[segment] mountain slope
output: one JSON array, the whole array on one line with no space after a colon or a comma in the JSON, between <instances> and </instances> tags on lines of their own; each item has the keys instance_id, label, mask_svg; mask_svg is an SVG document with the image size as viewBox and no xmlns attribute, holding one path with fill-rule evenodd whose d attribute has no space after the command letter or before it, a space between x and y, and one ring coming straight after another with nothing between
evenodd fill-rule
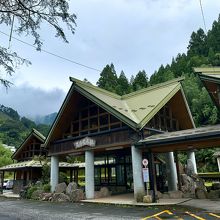
<instances>
[{"instance_id":1,"label":"mountain slope","mask_svg":"<svg viewBox=\"0 0 220 220\"><path fill-rule=\"evenodd\" d=\"M36 124L42 124L51 125L54 121L56 117L57 113L58 112L54 112L54 113L49 114L45 116L38 116L33 119L34 120Z\"/></svg>"},{"instance_id":2,"label":"mountain slope","mask_svg":"<svg viewBox=\"0 0 220 220\"><path fill-rule=\"evenodd\" d=\"M32 121L25 117L20 117L20 115L13 109L0 104L0 142L1 142L8 145L15 146L16 148L20 145L31 130L33 128L39 130L42 134L46 136L49 130L50 126L43 124L36 125L35 122Z\"/></svg>"}]
</instances>

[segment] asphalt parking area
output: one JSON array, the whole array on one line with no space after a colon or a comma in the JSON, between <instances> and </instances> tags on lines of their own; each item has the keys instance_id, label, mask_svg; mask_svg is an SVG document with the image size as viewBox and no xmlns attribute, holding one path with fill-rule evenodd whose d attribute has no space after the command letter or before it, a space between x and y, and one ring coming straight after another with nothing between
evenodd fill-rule
<instances>
[{"instance_id":1,"label":"asphalt parking area","mask_svg":"<svg viewBox=\"0 0 220 220\"><path fill-rule=\"evenodd\" d=\"M220 219L220 213L208 212L200 209L196 209L191 207L181 206L166 206L149 207L121 206L102 204L80 203L59 203L45 202L29 200L21 200L0 198L0 220L58 220L73 220L77 219L84 220L96 220L94 219L111 220L117 219L124 220L134 220L163 219L176 219L183 220L181 219L192 220L198 219L201 220L211 220Z\"/></svg>"},{"instance_id":2,"label":"asphalt parking area","mask_svg":"<svg viewBox=\"0 0 220 220\"><path fill-rule=\"evenodd\" d=\"M172 219L185 220L183 219L190 220L192 219L207 220L205 219L209 220L220 219L220 214L211 212L198 211L198 212L187 211L187 207L186 210L181 212L177 211L164 210L160 212L154 213L153 215L147 216L141 219L142 220L159 219Z\"/></svg>"}]
</instances>

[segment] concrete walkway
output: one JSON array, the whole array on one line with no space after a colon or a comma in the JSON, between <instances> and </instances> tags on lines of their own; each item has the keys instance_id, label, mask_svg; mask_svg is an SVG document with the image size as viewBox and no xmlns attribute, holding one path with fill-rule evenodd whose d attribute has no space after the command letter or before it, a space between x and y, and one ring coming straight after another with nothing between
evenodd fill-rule
<instances>
[{"instance_id":1,"label":"concrete walkway","mask_svg":"<svg viewBox=\"0 0 220 220\"><path fill-rule=\"evenodd\" d=\"M196 208L203 209L207 211L216 212L220 212L220 198L219 200L201 199L191 199L187 198L177 199L161 199L156 203L138 203L134 201L134 199L133 194L123 194L121 195L117 195L104 198L95 199L89 200L83 200L82 202L94 203L101 204L107 204L122 205L141 206L168 206L172 205L183 206L188 206Z\"/></svg>"},{"instance_id":2,"label":"concrete walkway","mask_svg":"<svg viewBox=\"0 0 220 220\"><path fill-rule=\"evenodd\" d=\"M134 201L134 198L132 193L130 194L124 194L111 196L104 198L95 199L87 200L83 200L81 201L86 203L107 204L119 205L140 206L159 206L180 205L193 207L206 210L207 211L216 212L220 212L220 198L219 200L201 199L188 199L184 198L180 199L161 199L156 203L138 203ZM15 194L11 191L4 191L3 194L0 194L0 197L13 198L20 198L19 194Z\"/></svg>"},{"instance_id":3,"label":"concrete walkway","mask_svg":"<svg viewBox=\"0 0 220 220\"><path fill-rule=\"evenodd\" d=\"M216 200L206 199L191 199L193 200L189 200L182 203L180 204L182 205L198 208L199 208L209 211L216 212L220 212L220 199Z\"/></svg>"},{"instance_id":4,"label":"concrete walkway","mask_svg":"<svg viewBox=\"0 0 220 220\"><path fill-rule=\"evenodd\" d=\"M161 199L157 202L159 203L138 203L134 200L134 196L132 192L131 194L127 194L115 195L103 198L93 199L86 200L82 200L82 202L94 203L103 204L108 204L121 205L125 205L142 206L155 206L172 205L176 205L181 204L191 199L186 198L178 199Z\"/></svg>"},{"instance_id":5,"label":"concrete walkway","mask_svg":"<svg viewBox=\"0 0 220 220\"><path fill-rule=\"evenodd\" d=\"M11 190L7 191L9 190L4 190L2 195L1 193L0 196L0 197L13 198L20 198L19 194L14 194Z\"/></svg>"}]
</instances>

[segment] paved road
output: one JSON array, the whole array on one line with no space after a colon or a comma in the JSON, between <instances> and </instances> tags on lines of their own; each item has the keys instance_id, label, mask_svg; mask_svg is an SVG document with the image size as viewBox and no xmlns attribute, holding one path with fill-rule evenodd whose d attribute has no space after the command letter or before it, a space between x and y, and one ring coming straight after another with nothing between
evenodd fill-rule
<instances>
[{"instance_id":1,"label":"paved road","mask_svg":"<svg viewBox=\"0 0 220 220\"><path fill-rule=\"evenodd\" d=\"M92 220L98 219L96 220L110 220L118 219L125 220L158 219L181 219L192 220L199 216L200 220L207 219L214 220L219 218L211 215L210 214L200 210L192 209L185 207L174 206L172 207L127 207L108 205L103 205L80 203L55 203L34 201L20 200L16 200L0 198L0 220L73 220L77 219ZM220 214L218 214L218 215L220 220ZM218 213L213 213L215 215Z\"/></svg>"}]
</instances>

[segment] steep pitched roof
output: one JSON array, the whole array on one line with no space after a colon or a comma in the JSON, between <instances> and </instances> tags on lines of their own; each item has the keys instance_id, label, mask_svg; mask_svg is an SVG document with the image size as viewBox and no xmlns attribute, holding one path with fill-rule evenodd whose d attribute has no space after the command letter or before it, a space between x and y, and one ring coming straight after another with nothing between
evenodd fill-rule
<instances>
[{"instance_id":1,"label":"steep pitched roof","mask_svg":"<svg viewBox=\"0 0 220 220\"><path fill-rule=\"evenodd\" d=\"M207 126L196 128L177 131L171 132L167 132L159 134L152 135L145 138L136 143L136 146L140 148L151 148L153 152L169 152L177 150L183 151L191 149L199 149L206 148L215 147L219 146L220 140L220 125L210 125L212 126Z\"/></svg>"},{"instance_id":2,"label":"steep pitched roof","mask_svg":"<svg viewBox=\"0 0 220 220\"><path fill-rule=\"evenodd\" d=\"M219 96L220 80L220 67L207 67L203 68L194 68L194 72L198 73L198 75L200 79L209 93L209 94L212 99L214 103L219 109L220 111L220 100Z\"/></svg>"},{"instance_id":3,"label":"steep pitched roof","mask_svg":"<svg viewBox=\"0 0 220 220\"><path fill-rule=\"evenodd\" d=\"M198 68L194 68L194 72L199 73L199 77L203 77L202 78L204 77L211 80L213 78L220 79L220 67L202 67Z\"/></svg>"},{"instance_id":4,"label":"steep pitched roof","mask_svg":"<svg viewBox=\"0 0 220 220\"><path fill-rule=\"evenodd\" d=\"M73 83L76 90L78 91L86 97L102 107L117 117L122 121L127 124L131 127L135 129L142 129L145 125L181 88L180 81L184 79L181 78L170 81L146 88L126 95L120 96L85 82L76 79L71 77L70 79Z\"/></svg>"},{"instance_id":5,"label":"steep pitched roof","mask_svg":"<svg viewBox=\"0 0 220 220\"><path fill-rule=\"evenodd\" d=\"M34 137L36 138L43 143L44 143L46 139L45 136L40 133L40 132L33 128L31 132L30 133L19 147L14 153L12 156L13 160L19 152L23 149L28 142L29 141Z\"/></svg>"},{"instance_id":6,"label":"steep pitched roof","mask_svg":"<svg viewBox=\"0 0 220 220\"><path fill-rule=\"evenodd\" d=\"M42 163L41 165L40 161L36 160L31 160L27 161L24 161L20 162L7 165L6 165L2 167L0 167L0 171L11 171L24 168L40 168L42 167ZM59 168L66 168L71 167L71 168L75 167L79 167L79 163L71 163L63 162L59 162ZM50 164L50 163L51 162L47 163Z\"/></svg>"},{"instance_id":7,"label":"steep pitched roof","mask_svg":"<svg viewBox=\"0 0 220 220\"><path fill-rule=\"evenodd\" d=\"M70 98L74 91L76 91L113 115L133 129L138 130L142 129L165 104L179 91L180 91L182 95L191 121L194 127L194 123L183 92L181 85L181 81L185 78L180 78L163 83L140 90L126 95L120 96L105 90L86 82L81 81L77 79L70 77L70 79L73 83L68 93L51 129L45 142L45 146L47 146L55 128L58 124L59 120L65 109Z\"/></svg>"}]
</instances>

